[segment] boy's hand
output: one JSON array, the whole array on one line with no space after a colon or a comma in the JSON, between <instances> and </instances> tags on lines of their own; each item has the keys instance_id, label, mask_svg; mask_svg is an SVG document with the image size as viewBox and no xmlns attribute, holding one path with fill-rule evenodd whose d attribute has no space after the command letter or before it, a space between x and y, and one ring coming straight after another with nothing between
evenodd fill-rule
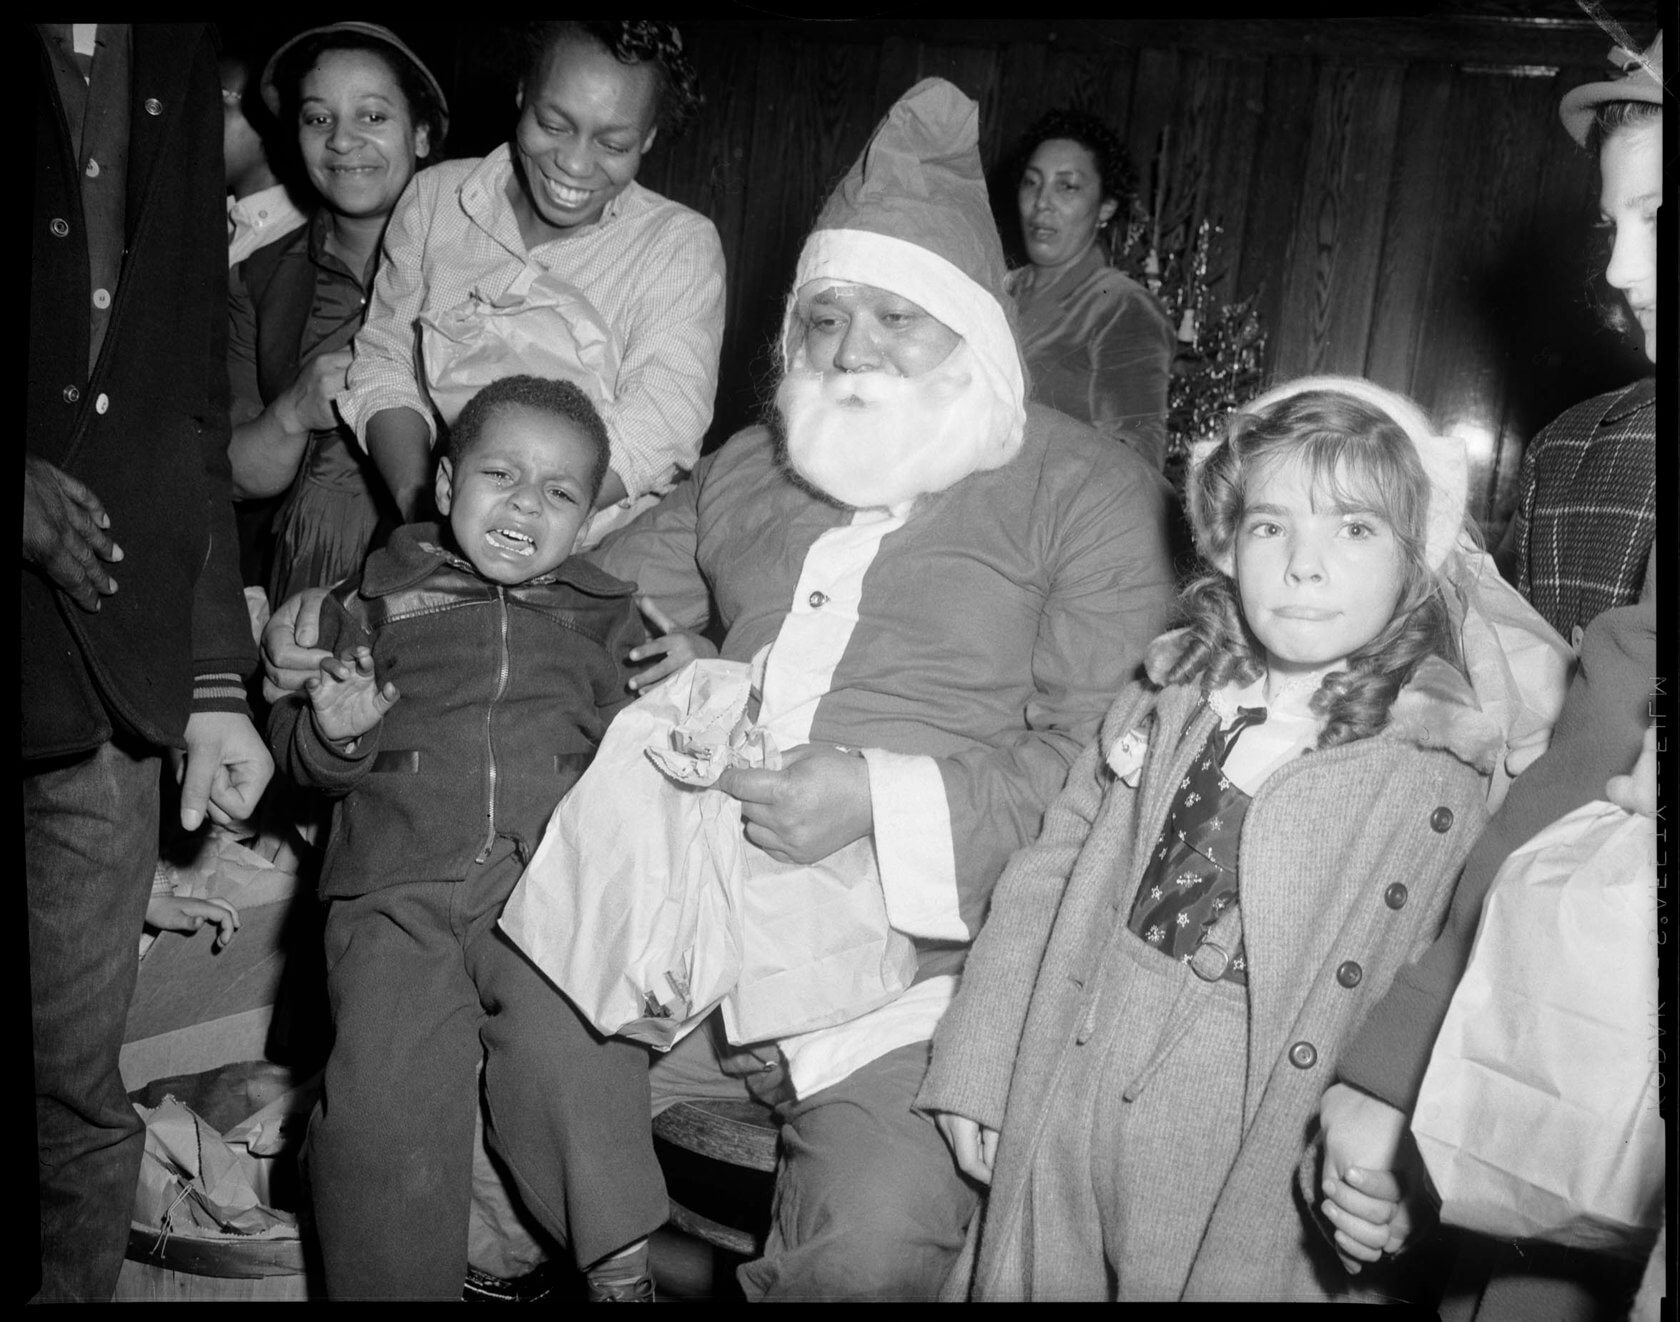
<instances>
[{"instance_id":1,"label":"boy's hand","mask_svg":"<svg viewBox=\"0 0 1680 1322\"><path fill-rule=\"evenodd\" d=\"M960 1170L979 1182L988 1186L991 1182L999 1132L964 1116L943 1112L934 1112L933 1116L936 1126L951 1148L956 1163Z\"/></svg>"},{"instance_id":2,"label":"boy's hand","mask_svg":"<svg viewBox=\"0 0 1680 1322\"><path fill-rule=\"evenodd\" d=\"M145 919L147 925L157 929L191 933L198 931L208 921L218 928L213 949L220 951L228 945L240 925L239 915L235 907L226 900L215 898L206 899L155 894L148 902Z\"/></svg>"},{"instance_id":3,"label":"boy's hand","mask_svg":"<svg viewBox=\"0 0 1680 1322\"><path fill-rule=\"evenodd\" d=\"M1349 1085L1338 1083L1326 1091L1319 1110L1324 1136L1323 1213L1336 1228L1334 1237L1341 1262L1351 1274L1358 1274L1362 1265L1403 1250L1413 1229L1417 1181L1405 1180L1397 1172L1404 1162L1401 1150L1407 1138L1406 1113Z\"/></svg>"},{"instance_id":4,"label":"boy's hand","mask_svg":"<svg viewBox=\"0 0 1680 1322\"><path fill-rule=\"evenodd\" d=\"M375 727L400 697L397 687L388 681L382 686L375 681L373 657L369 648L364 645L341 657L330 657L321 663L319 673L304 684L310 699L317 729L324 738L336 743L355 740Z\"/></svg>"},{"instance_id":5,"label":"boy's hand","mask_svg":"<svg viewBox=\"0 0 1680 1322\"><path fill-rule=\"evenodd\" d=\"M651 597L639 596L636 604L660 635L628 651L628 661L639 662L652 657L663 657L660 661L629 680L627 687L636 693L649 688L695 659L717 657L717 648L699 634L680 630L676 622Z\"/></svg>"},{"instance_id":6,"label":"boy's hand","mask_svg":"<svg viewBox=\"0 0 1680 1322\"><path fill-rule=\"evenodd\" d=\"M676 632L662 635L630 650L627 658L633 663L652 657L663 657L659 661L630 679L627 686L638 693L649 688L695 659L717 657L718 650L700 634L685 632Z\"/></svg>"}]
</instances>

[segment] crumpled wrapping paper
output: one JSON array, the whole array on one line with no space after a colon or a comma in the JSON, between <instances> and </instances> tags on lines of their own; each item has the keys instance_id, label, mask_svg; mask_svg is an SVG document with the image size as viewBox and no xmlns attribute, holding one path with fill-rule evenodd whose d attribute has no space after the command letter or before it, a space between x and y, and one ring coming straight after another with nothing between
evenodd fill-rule
<instances>
[{"instance_id":1,"label":"crumpled wrapping paper","mask_svg":"<svg viewBox=\"0 0 1680 1322\"><path fill-rule=\"evenodd\" d=\"M231 1142L171 1095L153 1110L135 1105L146 1125L145 1145L133 1212L134 1221L173 1234L202 1238L297 1238L296 1217L266 1205L268 1194L268 1164L244 1144Z\"/></svg>"},{"instance_id":2,"label":"crumpled wrapping paper","mask_svg":"<svg viewBox=\"0 0 1680 1322\"><path fill-rule=\"evenodd\" d=\"M1498 808L1513 779L1544 753L1565 698L1575 659L1573 648L1501 577L1489 556L1463 541L1448 556L1441 572L1452 589L1448 596L1470 682L1481 710L1496 722L1503 736L1503 746L1495 760L1489 782L1488 811Z\"/></svg>"},{"instance_id":3,"label":"crumpled wrapping paper","mask_svg":"<svg viewBox=\"0 0 1680 1322\"><path fill-rule=\"evenodd\" d=\"M590 767L559 806L501 917L501 927L601 1032L630 1037L667 1050L721 1002L727 1035L735 1044L762 1041L846 1021L897 997L914 978L917 957L910 939L889 926L871 841L862 839L812 866L780 864L743 837L739 802L711 787L727 766L780 766L774 743L751 723L752 677L748 664L705 658L682 668L615 717Z\"/></svg>"},{"instance_id":4,"label":"crumpled wrapping paper","mask_svg":"<svg viewBox=\"0 0 1680 1322\"><path fill-rule=\"evenodd\" d=\"M447 425L453 423L472 396L495 379L518 374L573 381L599 406L614 400L621 354L611 329L580 289L553 273L529 263L506 290L490 299L478 293L448 310L422 312L419 318L421 354L429 396Z\"/></svg>"},{"instance_id":5,"label":"crumpled wrapping paper","mask_svg":"<svg viewBox=\"0 0 1680 1322\"><path fill-rule=\"evenodd\" d=\"M1530 1238L1603 1251L1635 1253L1647 1248L1659 1222L1666 1163L1664 1124L1658 1110L1655 823L1599 800L1573 811L1512 852L1490 888L1471 958L1440 1032L1413 1116L1412 1131L1442 1203L1442 1220L1499 1238Z\"/></svg>"}]
</instances>

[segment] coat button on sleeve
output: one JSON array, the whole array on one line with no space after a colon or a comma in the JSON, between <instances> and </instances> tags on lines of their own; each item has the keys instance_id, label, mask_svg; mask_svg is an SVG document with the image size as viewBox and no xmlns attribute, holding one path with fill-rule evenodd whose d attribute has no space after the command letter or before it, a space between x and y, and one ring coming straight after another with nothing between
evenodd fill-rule
<instances>
[{"instance_id":1,"label":"coat button on sleeve","mask_svg":"<svg viewBox=\"0 0 1680 1322\"><path fill-rule=\"evenodd\" d=\"M1289 1048L1288 1056L1291 1064L1297 1068L1304 1070L1312 1068L1317 1062L1317 1050L1310 1042L1298 1041Z\"/></svg>"}]
</instances>

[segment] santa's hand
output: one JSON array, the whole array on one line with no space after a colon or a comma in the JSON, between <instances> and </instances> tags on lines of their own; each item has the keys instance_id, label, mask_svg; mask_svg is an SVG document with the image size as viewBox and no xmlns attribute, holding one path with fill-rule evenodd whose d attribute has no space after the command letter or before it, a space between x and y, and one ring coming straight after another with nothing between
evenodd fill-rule
<instances>
[{"instance_id":1,"label":"santa's hand","mask_svg":"<svg viewBox=\"0 0 1680 1322\"><path fill-rule=\"evenodd\" d=\"M786 751L781 770L730 768L723 773L715 787L741 801L747 839L784 863L811 864L871 833L873 820L867 764L860 755L833 746L803 745Z\"/></svg>"}]
</instances>

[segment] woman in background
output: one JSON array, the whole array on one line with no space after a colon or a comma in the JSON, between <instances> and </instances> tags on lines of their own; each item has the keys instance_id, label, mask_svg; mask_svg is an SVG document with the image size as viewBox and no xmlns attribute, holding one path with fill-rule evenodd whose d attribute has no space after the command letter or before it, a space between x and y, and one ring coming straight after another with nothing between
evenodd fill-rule
<instances>
[{"instance_id":1,"label":"woman in background","mask_svg":"<svg viewBox=\"0 0 1680 1322\"><path fill-rule=\"evenodd\" d=\"M1133 171L1122 143L1099 120L1078 110L1057 110L1044 115L1025 136L1017 159L1024 161L1018 189L1019 214L1029 265L1011 273L1007 285L1016 302L1021 347L1028 366L1034 399L1090 424L1111 439L1132 446L1160 471L1166 452L1167 387L1176 340L1166 309L1148 290L1112 266L1104 232L1128 215L1134 195Z\"/></svg>"}]
</instances>

